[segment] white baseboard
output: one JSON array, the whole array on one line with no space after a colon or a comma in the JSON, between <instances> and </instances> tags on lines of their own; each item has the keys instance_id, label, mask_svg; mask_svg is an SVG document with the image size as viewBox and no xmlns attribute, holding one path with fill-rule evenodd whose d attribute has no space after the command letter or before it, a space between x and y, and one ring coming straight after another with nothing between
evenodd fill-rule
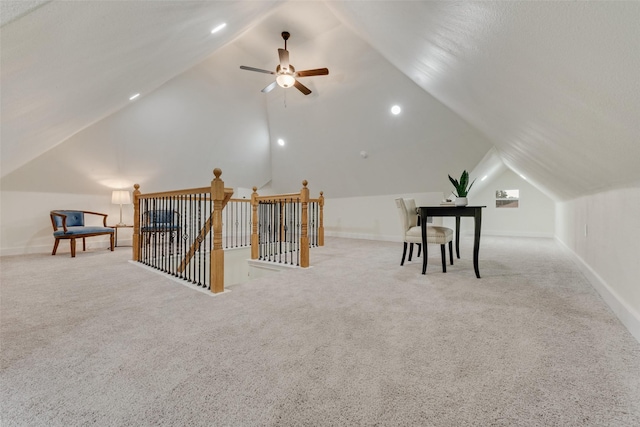
<instances>
[{"instance_id":1,"label":"white baseboard","mask_svg":"<svg viewBox=\"0 0 640 427\"><path fill-rule=\"evenodd\" d=\"M622 323L639 343L640 341L640 314L622 299L586 262L566 245L566 244L556 237L556 241L561 245L572 258L580 270Z\"/></svg>"},{"instance_id":2,"label":"white baseboard","mask_svg":"<svg viewBox=\"0 0 640 427\"><path fill-rule=\"evenodd\" d=\"M523 237L546 238L553 238L555 237L554 233L538 232L514 231L485 230L482 230L482 235L485 236L517 237ZM466 233L466 235L473 235L473 233L471 232Z\"/></svg>"},{"instance_id":3,"label":"white baseboard","mask_svg":"<svg viewBox=\"0 0 640 427\"><path fill-rule=\"evenodd\" d=\"M334 237L356 239L382 241L401 242L400 237L395 235L391 236L371 234L361 233L352 233L329 231L325 231L325 236L330 237Z\"/></svg>"},{"instance_id":4,"label":"white baseboard","mask_svg":"<svg viewBox=\"0 0 640 427\"><path fill-rule=\"evenodd\" d=\"M53 247L53 243L49 246L37 246L14 248L2 248L0 251L0 256L6 256L23 255L32 254L51 253Z\"/></svg>"},{"instance_id":5,"label":"white baseboard","mask_svg":"<svg viewBox=\"0 0 640 427\"><path fill-rule=\"evenodd\" d=\"M0 256L6 256L21 255L51 253L53 249L53 240L50 245L41 245L16 248L4 248L0 249ZM86 245L86 250L107 249L109 246L109 240L100 241L94 238L92 242L87 238ZM65 240L60 242L56 254L70 254L70 244ZM82 252L82 241L76 241L76 252ZM131 246L131 241L122 240L118 242L120 246Z\"/></svg>"},{"instance_id":6,"label":"white baseboard","mask_svg":"<svg viewBox=\"0 0 640 427\"><path fill-rule=\"evenodd\" d=\"M388 241L401 242L399 236L394 235L390 236L386 235L379 235L359 233L333 232L325 231L325 236L369 240ZM554 238L554 233L532 232L509 232L489 230L482 230L482 236L520 237L549 238ZM461 236L474 237L473 230L461 230Z\"/></svg>"}]
</instances>

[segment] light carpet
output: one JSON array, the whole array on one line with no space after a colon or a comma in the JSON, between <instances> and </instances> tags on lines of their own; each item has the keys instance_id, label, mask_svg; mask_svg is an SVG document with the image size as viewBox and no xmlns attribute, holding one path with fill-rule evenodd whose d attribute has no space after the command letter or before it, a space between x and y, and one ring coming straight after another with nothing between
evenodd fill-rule
<instances>
[{"instance_id":1,"label":"light carpet","mask_svg":"<svg viewBox=\"0 0 640 427\"><path fill-rule=\"evenodd\" d=\"M197 426L640 426L640 347L573 264L570 257L551 239L482 237L480 260L481 279L474 278L470 240L462 239L462 258L442 274L437 246L430 247L428 275L421 275L421 259L399 265L402 243L327 238L326 247L311 249L312 268L285 272L231 287L233 291L213 299L128 262L132 249L82 251L73 259L66 254L2 257L1 261L0 365L2 426L146 426L150 425Z\"/></svg>"}]
</instances>

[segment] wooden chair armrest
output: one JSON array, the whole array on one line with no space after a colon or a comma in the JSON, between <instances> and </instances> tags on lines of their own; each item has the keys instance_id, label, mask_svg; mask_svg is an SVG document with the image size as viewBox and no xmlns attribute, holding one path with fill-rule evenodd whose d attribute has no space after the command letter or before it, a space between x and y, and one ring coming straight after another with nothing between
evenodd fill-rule
<instances>
[{"instance_id":1,"label":"wooden chair armrest","mask_svg":"<svg viewBox=\"0 0 640 427\"><path fill-rule=\"evenodd\" d=\"M54 216L57 216L62 217L62 226L65 233L67 232L66 221L66 215L60 213L56 211L50 211L50 215L54 231L57 231L58 227L56 225L54 218Z\"/></svg>"},{"instance_id":2,"label":"wooden chair armrest","mask_svg":"<svg viewBox=\"0 0 640 427\"><path fill-rule=\"evenodd\" d=\"M97 212L89 211L79 211L86 214L90 214L100 216L104 217L103 218L103 226L106 227L107 227L107 218L108 214L101 213Z\"/></svg>"}]
</instances>

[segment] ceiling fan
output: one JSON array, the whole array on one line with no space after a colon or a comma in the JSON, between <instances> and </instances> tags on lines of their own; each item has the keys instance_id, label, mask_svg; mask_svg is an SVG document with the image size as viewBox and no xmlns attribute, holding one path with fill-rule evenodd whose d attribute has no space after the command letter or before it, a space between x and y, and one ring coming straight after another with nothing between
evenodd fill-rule
<instances>
[{"instance_id":1,"label":"ceiling fan","mask_svg":"<svg viewBox=\"0 0 640 427\"><path fill-rule=\"evenodd\" d=\"M278 49L279 59L280 63L277 66L275 72L257 68L245 66L240 66L241 69L275 75L277 79L261 90L264 93L270 92L278 85L284 88L295 87L305 95L309 95L312 91L298 81L298 78L323 75L328 75L330 71L326 68L322 68L298 71L289 63L289 53L287 49L287 41L291 35L285 31L281 33L285 43L284 49Z\"/></svg>"}]
</instances>

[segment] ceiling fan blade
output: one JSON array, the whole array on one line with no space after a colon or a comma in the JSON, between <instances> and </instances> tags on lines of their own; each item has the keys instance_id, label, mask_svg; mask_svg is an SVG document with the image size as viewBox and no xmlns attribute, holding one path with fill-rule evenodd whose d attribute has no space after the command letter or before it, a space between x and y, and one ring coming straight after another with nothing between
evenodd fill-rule
<instances>
[{"instance_id":1,"label":"ceiling fan blade","mask_svg":"<svg viewBox=\"0 0 640 427\"><path fill-rule=\"evenodd\" d=\"M288 70L289 68L289 54L288 50L284 49L278 49L279 58L280 62L280 68L284 70Z\"/></svg>"},{"instance_id":2,"label":"ceiling fan blade","mask_svg":"<svg viewBox=\"0 0 640 427\"><path fill-rule=\"evenodd\" d=\"M275 72L257 68L245 66L240 66L241 69L251 71L259 72L269 74L275 74Z\"/></svg>"},{"instance_id":3,"label":"ceiling fan blade","mask_svg":"<svg viewBox=\"0 0 640 427\"><path fill-rule=\"evenodd\" d=\"M266 93L270 92L272 90L277 86L277 82L275 81L274 81L261 90L261 92Z\"/></svg>"},{"instance_id":4,"label":"ceiling fan blade","mask_svg":"<svg viewBox=\"0 0 640 427\"><path fill-rule=\"evenodd\" d=\"M312 91L298 81L296 80L294 84L295 87L299 90L305 95L309 95L311 92Z\"/></svg>"},{"instance_id":5,"label":"ceiling fan blade","mask_svg":"<svg viewBox=\"0 0 640 427\"><path fill-rule=\"evenodd\" d=\"M328 75L330 71L326 68L320 68L318 69L304 70L296 72L296 77L306 77L311 76Z\"/></svg>"}]
</instances>

